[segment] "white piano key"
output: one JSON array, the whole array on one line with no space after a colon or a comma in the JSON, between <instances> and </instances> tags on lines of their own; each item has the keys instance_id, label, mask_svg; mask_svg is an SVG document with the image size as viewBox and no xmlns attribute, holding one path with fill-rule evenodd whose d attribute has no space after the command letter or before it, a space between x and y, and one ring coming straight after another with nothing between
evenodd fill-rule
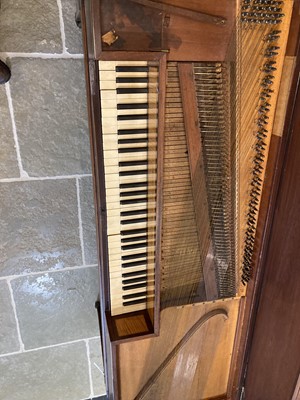
<instances>
[{"instance_id":1,"label":"white piano key","mask_svg":"<svg viewBox=\"0 0 300 400\"><path fill-rule=\"evenodd\" d=\"M136 72L131 71L125 72L116 71L116 78L146 78L150 75L149 74L148 72L140 72L134 71Z\"/></svg>"},{"instance_id":2,"label":"white piano key","mask_svg":"<svg viewBox=\"0 0 300 400\"><path fill-rule=\"evenodd\" d=\"M130 273L136 273L143 270L147 271L144 273L147 274L148 274L147 267L139 266L135 266L137 267L129 267L125 269L124 268L120 268L117 270L113 270L109 273L113 276L118 276L116 275L122 276L123 274Z\"/></svg>"},{"instance_id":3,"label":"white piano key","mask_svg":"<svg viewBox=\"0 0 300 400\"><path fill-rule=\"evenodd\" d=\"M117 136L117 128L116 130L115 126L105 125L107 126L102 127L102 133L103 135L110 134L116 134Z\"/></svg>"},{"instance_id":4,"label":"white piano key","mask_svg":"<svg viewBox=\"0 0 300 400\"><path fill-rule=\"evenodd\" d=\"M101 115L102 119L105 118L115 118L116 120L118 113L117 115L117 111L116 107L114 108L102 108Z\"/></svg>"},{"instance_id":5,"label":"white piano key","mask_svg":"<svg viewBox=\"0 0 300 400\"><path fill-rule=\"evenodd\" d=\"M148 156L156 156L156 152L155 151L151 151L147 152L148 151L143 151L128 153L118 153L118 159L116 159L116 151L111 150L107 150L103 152L105 162L109 163L106 165L117 165L121 161L127 161L134 160L138 161L138 160L142 161L146 159L147 159Z\"/></svg>"},{"instance_id":6,"label":"white piano key","mask_svg":"<svg viewBox=\"0 0 300 400\"><path fill-rule=\"evenodd\" d=\"M119 146L118 143L118 139L117 135L111 134L107 135L103 135L103 147L104 151L108 150L113 151L111 150L115 150L117 151Z\"/></svg>"},{"instance_id":7,"label":"white piano key","mask_svg":"<svg viewBox=\"0 0 300 400\"><path fill-rule=\"evenodd\" d=\"M146 272L142 275L141 274L135 275L132 276L127 278L122 276L122 270L120 274L120 272L114 272L110 273L110 279L116 280L120 280L120 281L128 279L143 278L145 279L148 276ZM142 292L147 292L147 288L144 289L146 290L139 290ZM151 280L153 280L154 277L152 273L152 277L148 279ZM142 289L141 287L140 289Z\"/></svg>"},{"instance_id":8,"label":"white piano key","mask_svg":"<svg viewBox=\"0 0 300 400\"><path fill-rule=\"evenodd\" d=\"M131 288L133 289L127 290L123 290L123 286L122 284L118 284L118 279L111 279L111 287L114 288L115 288L115 294L118 294L122 297L122 295L139 293L143 287ZM147 286L147 284L144 288L145 291ZM122 299L122 303L124 300ZM135 284L138 285L138 283Z\"/></svg>"},{"instance_id":9,"label":"white piano key","mask_svg":"<svg viewBox=\"0 0 300 400\"><path fill-rule=\"evenodd\" d=\"M143 104L148 102L149 106L149 110L151 108L157 107L157 102L149 102L148 96L145 94L137 94L135 95L139 97L132 97L132 94L130 97L126 97L128 96L124 94L121 95L119 94L115 97L117 98L118 96L117 103L118 104Z\"/></svg>"},{"instance_id":10,"label":"white piano key","mask_svg":"<svg viewBox=\"0 0 300 400\"><path fill-rule=\"evenodd\" d=\"M103 83L107 81L112 81L116 82L116 74L115 69L110 70L106 70L100 69L99 71L100 89L103 89Z\"/></svg>"},{"instance_id":11,"label":"white piano key","mask_svg":"<svg viewBox=\"0 0 300 400\"><path fill-rule=\"evenodd\" d=\"M127 93L125 94L116 94L117 103L120 104L128 103L132 103L134 101L143 103L148 101L148 94L146 93Z\"/></svg>"},{"instance_id":12,"label":"white piano key","mask_svg":"<svg viewBox=\"0 0 300 400\"><path fill-rule=\"evenodd\" d=\"M143 78L147 77L153 79L158 78L159 75L158 72L154 71L142 72L135 71L135 72L132 71L128 72L124 72L116 71L116 77L131 78Z\"/></svg>"},{"instance_id":13,"label":"white piano key","mask_svg":"<svg viewBox=\"0 0 300 400\"><path fill-rule=\"evenodd\" d=\"M111 100L115 100L117 99L117 95L115 90L100 90L100 93L102 101Z\"/></svg>"},{"instance_id":14,"label":"white piano key","mask_svg":"<svg viewBox=\"0 0 300 400\"><path fill-rule=\"evenodd\" d=\"M118 233L119 234L115 235L108 236L108 246L112 246L116 245L120 247L121 245L121 235Z\"/></svg>"},{"instance_id":15,"label":"white piano key","mask_svg":"<svg viewBox=\"0 0 300 400\"><path fill-rule=\"evenodd\" d=\"M121 257L125 255L126 256L133 255L144 252L146 253L145 248L140 248L128 250L124 251L124 250L119 249L119 251L116 250L116 248L111 247L113 248L109 248L109 253L112 257L116 257L114 258L110 258L113 259L117 260L119 256L121 260ZM142 257L141 258L142 260Z\"/></svg>"},{"instance_id":16,"label":"white piano key","mask_svg":"<svg viewBox=\"0 0 300 400\"><path fill-rule=\"evenodd\" d=\"M99 68L99 70L102 71L107 71L114 70L115 72L116 62L117 61L100 61L98 62Z\"/></svg>"},{"instance_id":17,"label":"white piano key","mask_svg":"<svg viewBox=\"0 0 300 400\"><path fill-rule=\"evenodd\" d=\"M122 305L115 305L113 299L111 302L111 315L113 316L131 312L143 310L147 308L148 302L143 303L141 304L137 304L130 306L123 307Z\"/></svg>"},{"instance_id":18,"label":"white piano key","mask_svg":"<svg viewBox=\"0 0 300 400\"><path fill-rule=\"evenodd\" d=\"M134 66L148 66L148 61L137 61L133 60L135 61L115 61L115 66Z\"/></svg>"},{"instance_id":19,"label":"white piano key","mask_svg":"<svg viewBox=\"0 0 300 400\"><path fill-rule=\"evenodd\" d=\"M149 272L153 273L154 269L155 260L154 257L152 258L148 255L146 260L144 259L143 258L139 264L140 265L134 265L134 261L136 260L133 260L133 262L126 262L122 261L122 265L121 268L123 272L124 273L128 272L132 272L131 269L139 268L140 269L146 269L148 274L148 272ZM112 270L117 268L117 264L116 262L113 266L112 264ZM154 249L153 252L154 254Z\"/></svg>"},{"instance_id":20,"label":"white piano key","mask_svg":"<svg viewBox=\"0 0 300 400\"><path fill-rule=\"evenodd\" d=\"M129 120L117 121L117 128L120 129L146 129L148 126L148 120L146 119L142 120Z\"/></svg>"},{"instance_id":21,"label":"white piano key","mask_svg":"<svg viewBox=\"0 0 300 400\"><path fill-rule=\"evenodd\" d=\"M101 113L103 116L103 111L107 109L117 109L117 103L116 98L114 99L107 99L105 100L101 98Z\"/></svg>"}]
</instances>

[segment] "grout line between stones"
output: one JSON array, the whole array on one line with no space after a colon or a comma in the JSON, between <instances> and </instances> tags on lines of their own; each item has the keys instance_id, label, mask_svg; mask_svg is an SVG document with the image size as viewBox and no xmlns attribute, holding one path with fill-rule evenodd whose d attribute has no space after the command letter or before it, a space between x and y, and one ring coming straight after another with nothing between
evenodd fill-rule
<instances>
[{"instance_id":1,"label":"grout line between stones","mask_svg":"<svg viewBox=\"0 0 300 400\"><path fill-rule=\"evenodd\" d=\"M78 207L78 213L79 229L80 245L81 243L82 257L83 265L86 265L85 256L85 252L83 234L82 215L81 205L80 192L79 178L76 178L77 199Z\"/></svg>"},{"instance_id":2,"label":"grout line between stones","mask_svg":"<svg viewBox=\"0 0 300 400\"><path fill-rule=\"evenodd\" d=\"M30 58L51 59L82 59L84 58L83 54L71 54L66 51L62 53L37 53L17 52L0 52L0 58Z\"/></svg>"},{"instance_id":3,"label":"grout line between stones","mask_svg":"<svg viewBox=\"0 0 300 400\"><path fill-rule=\"evenodd\" d=\"M67 52L66 45L66 41L64 25L63 15L62 6L61 0L57 0L57 4L59 13L59 18L60 28L62 44L63 49L63 53L65 53Z\"/></svg>"},{"instance_id":4,"label":"grout line between stones","mask_svg":"<svg viewBox=\"0 0 300 400\"><path fill-rule=\"evenodd\" d=\"M10 279L8 280L12 280L25 277L45 274L46 273L56 273L60 272L76 270L86 268L93 268L99 266L96 264L89 264L91 265L86 265L70 267L66 267L61 269L53 270L38 271L24 274L16 275L12 275L1 277L0 276L0 281Z\"/></svg>"},{"instance_id":5,"label":"grout line between stones","mask_svg":"<svg viewBox=\"0 0 300 400\"><path fill-rule=\"evenodd\" d=\"M20 178L28 178L28 174L24 171L21 158L20 148L17 133L16 125L14 115L14 111L11 94L10 85L11 84L7 83L5 85L6 94L7 96L8 106L10 114L12 126L13 136L16 153L19 170L20 174Z\"/></svg>"},{"instance_id":6,"label":"grout line between stones","mask_svg":"<svg viewBox=\"0 0 300 400\"><path fill-rule=\"evenodd\" d=\"M17 314L16 305L14 299L13 291L11 285L10 281L11 280L7 279L7 284L10 292L11 300L12 305L15 319L16 323L17 333L18 338L20 347L20 351L18 352L24 352L24 343L23 343L21 335L19 322Z\"/></svg>"},{"instance_id":7,"label":"grout line between stones","mask_svg":"<svg viewBox=\"0 0 300 400\"><path fill-rule=\"evenodd\" d=\"M52 345L44 346L32 349L25 350L25 349L21 351L8 353L4 354L0 354L0 359L4 357L11 356L19 354L34 352L41 350L52 348L54 348L66 345L73 344L81 342L85 342L85 344L87 340L99 339L99 336L95 336L87 339L79 339L71 341L65 342L60 343Z\"/></svg>"},{"instance_id":8,"label":"grout line between stones","mask_svg":"<svg viewBox=\"0 0 300 400\"><path fill-rule=\"evenodd\" d=\"M23 182L21 181L36 181L51 180L70 179L86 177L90 177L93 175L91 174L76 174L74 175L63 175L39 177L31 177L27 175L23 176L19 178L4 178L0 179L0 183Z\"/></svg>"},{"instance_id":9,"label":"grout line between stones","mask_svg":"<svg viewBox=\"0 0 300 400\"><path fill-rule=\"evenodd\" d=\"M89 340L85 340L87 352L88 366L89 379L90 385L90 398L93 398L94 396L93 384L92 377L91 362L90 357L90 353Z\"/></svg>"}]
</instances>

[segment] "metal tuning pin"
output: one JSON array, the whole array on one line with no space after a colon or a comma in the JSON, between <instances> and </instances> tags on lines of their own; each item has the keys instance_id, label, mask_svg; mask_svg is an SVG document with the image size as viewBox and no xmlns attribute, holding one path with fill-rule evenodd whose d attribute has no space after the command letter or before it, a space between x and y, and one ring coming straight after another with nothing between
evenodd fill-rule
<instances>
[{"instance_id":1,"label":"metal tuning pin","mask_svg":"<svg viewBox=\"0 0 300 400\"><path fill-rule=\"evenodd\" d=\"M279 39L279 36L277 35L272 35L270 34L266 36L264 40L264 41L269 43L272 42L273 42Z\"/></svg>"},{"instance_id":2,"label":"metal tuning pin","mask_svg":"<svg viewBox=\"0 0 300 400\"><path fill-rule=\"evenodd\" d=\"M258 118L256 122L259 127L262 127L268 123L266 120L266 118L261 117L259 118Z\"/></svg>"},{"instance_id":3,"label":"metal tuning pin","mask_svg":"<svg viewBox=\"0 0 300 400\"><path fill-rule=\"evenodd\" d=\"M256 135L256 136L259 141L265 139L267 136L264 132L260 131L258 131Z\"/></svg>"},{"instance_id":4,"label":"metal tuning pin","mask_svg":"<svg viewBox=\"0 0 300 400\"><path fill-rule=\"evenodd\" d=\"M270 32L270 35L279 35L281 32L281 30L274 30Z\"/></svg>"},{"instance_id":5,"label":"metal tuning pin","mask_svg":"<svg viewBox=\"0 0 300 400\"><path fill-rule=\"evenodd\" d=\"M262 101L266 101L266 99L271 97L270 94L269 94L266 92L261 92L259 100L260 99Z\"/></svg>"},{"instance_id":6,"label":"metal tuning pin","mask_svg":"<svg viewBox=\"0 0 300 400\"><path fill-rule=\"evenodd\" d=\"M269 46L267 49L267 51L273 51L278 50L281 48L278 46Z\"/></svg>"},{"instance_id":7,"label":"metal tuning pin","mask_svg":"<svg viewBox=\"0 0 300 400\"><path fill-rule=\"evenodd\" d=\"M262 105L262 106L259 107L258 112L260 114L262 114L266 112L268 112L271 110L267 107Z\"/></svg>"},{"instance_id":8,"label":"metal tuning pin","mask_svg":"<svg viewBox=\"0 0 300 400\"><path fill-rule=\"evenodd\" d=\"M268 76L267 76L264 78L263 79L261 83L261 85L263 88L267 88L269 86L273 84L273 79Z\"/></svg>"},{"instance_id":9,"label":"metal tuning pin","mask_svg":"<svg viewBox=\"0 0 300 400\"><path fill-rule=\"evenodd\" d=\"M270 73L277 70L277 68L273 66L269 65L267 65L265 64L262 70L262 72L269 73Z\"/></svg>"}]
</instances>

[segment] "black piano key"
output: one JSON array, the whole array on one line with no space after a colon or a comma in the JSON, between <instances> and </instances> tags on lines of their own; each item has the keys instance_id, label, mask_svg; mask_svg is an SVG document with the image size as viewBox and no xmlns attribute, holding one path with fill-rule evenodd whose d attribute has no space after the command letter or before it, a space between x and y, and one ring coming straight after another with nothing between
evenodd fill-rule
<instances>
[{"instance_id":1,"label":"black piano key","mask_svg":"<svg viewBox=\"0 0 300 400\"><path fill-rule=\"evenodd\" d=\"M146 241L147 240L147 236L146 236L142 235L144 236L131 237L127 238L123 238L121 239L121 243L138 242L142 241Z\"/></svg>"},{"instance_id":2,"label":"black piano key","mask_svg":"<svg viewBox=\"0 0 300 400\"><path fill-rule=\"evenodd\" d=\"M149 71L149 67L147 66L116 66L116 72L147 72Z\"/></svg>"},{"instance_id":3,"label":"black piano key","mask_svg":"<svg viewBox=\"0 0 300 400\"><path fill-rule=\"evenodd\" d=\"M121 235L126 235L124 236L139 234L145 234L147 233L147 229L145 228L140 228L140 229L124 230L121 231Z\"/></svg>"},{"instance_id":4,"label":"black piano key","mask_svg":"<svg viewBox=\"0 0 300 400\"><path fill-rule=\"evenodd\" d=\"M119 172L119 176L131 176L142 175L146 175L148 172L148 170L133 170L135 171L129 170L131 171L121 171Z\"/></svg>"},{"instance_id":5,"label":"black piano key","mask_svg":"<svg viewBox=\"0 0 300 400\"><path fill-rule=\"evenodd\" d=\"M121 220L121 225L127 225L137 223L147 222L147 218L134 218L136 219Z\"/></svg>"},{"instance_id":6,"label":"black piano key","mask_svg":"<svg viewBox=\"0 0 300 400\"><path fill-rule=\"evenodd\" d=\"M133 198L135 199L121 200L120 203L122 205L127 205L134 204L143 203L147 202L147 197L143 197L145 198L138 198L140 199Z\"/></svg>"},{"instance_id":7,"label":"black piano key","mask_svg":"<svg viewBox=\"0 0 300 400\"><path fill-rule=\"evenodd\" d=\"M116 80L117 83L148 83L149 80L148 77L117 77Z\"/></svg>"},{"instance_id":8,"label":"black piano key","mask_svg":"<svg viewBox=\"0 0 300 400\"><path fill-rule=\"evenodd\" d=\"M123 300L124 300L140 297L145 297L147 296L147 292L143 291L145 292L141 292L130 294L124 295L122 296Z\"/></svg>"},{"instance_id":9,"label":"black piano key","mask_svg":"<svg viewBox=\"0 0 300 400\"><path fill-rule=\"evenodd\" d=\"M123 251L136 249L145 247L147 246L147 242L137 242L139 243L127 245L123 246L121 246L121 250Z\"/></svg>"},{"instance_id":10,"label":"black piano key","mask_svg":"<svg viewBox=\"0 0 300 400\"><path fill-rule=\"evenodd\" d=\"M117 118L118 121L131 120L147 120L148 118L148 114L130 114L126 115L118 115Z\"/></svg>"},{"instance_id":11,"label":"black piano key","mask_svg":"<svg viewBox=\"0 0 300 400\"><path fill-rule=\"evenodd\" d=\"M142 152L146 152L148 151L148 147L132 147L130 148L126 148L118 149L118 153L131 153Z\"/></svg>"},{"instance_id":12,"label":"black piano key","mask_svg":"<svg viewBox=\"0 0 300 400\"><path fill-rule=\"evenodd\" d=\"M147 285L146 281L145 283L141 283L132 285L124 286L121 288L125 291L132 290L145 287L147 286Z\"/></svg>"},{"instance_id":13,"label":"black piano key","mask_svg":"<svg viewBox=\"0 0 300 400\"><path fill-rule=\"evenodd\" d=\"M125 110L132 109L148 109L149 107L149 103L125 103L123 104L117 104L117 108L118 110L122 110L127 109Z\"/></svg>"},{"instance_id":14,"label":"black piano key","mask_svg":"<svg viewBox=\"0 0 300 400\"><path fill-rule=\"evenodd\" d=\"M133 210L127 211L123 211L120 213L121 217L128 216L140 215L148 213L146 209L141 209L139 210Z\"/></svg>"},{"instance_id":15,"label":"black piano key","mask_svg":"<svg viewBox=\"0 0 300 400\"><path fill-rule=\"evenodd\" d=\"M143 298L139 299L130 301L123 302L123 306L128 306L135 305L143 303L145 303L146 299L147 298Z\"/></svg>"},{"instance_id":16,"label":"black piano key","mask_svg":"<svg viewBox=\"0 0 300 400\"><path fill-rule=\"evenodd\" d=\"M117 94L140 94L144 93L147 94L148 92L148 88L117 88L116 90Z\"/></svg>"},{"instance_id":17,"label":"black piano key","mask_svg":"<svg viewBox=\"0 0 300 400\"><path fill-rule=\"evenodd\" d=\"M140 277L129 279L122 280L122 285L126 285L139 283L143 282L147 280L147 277L146 276L142 276Z\"/></svg>"},{"instance_id":18,"label":"black piano key","mask_svg":"<svg viewBox=\"0 0 300 400\"><path fill-rule=\"evenodd\" d=\"M141 261L136 261L132 262L122 263L122 268L129 268L139 266L146 266L146 260L139 260Z\"/></svg>"},{"instance_id":19,"label":"black piano key","mask_svg":"<svg viewBox=\"0 0 300 400\"><path fill-rule=\"evenodd\" d=\"M147 257L147 253L135 253L137 254L125 255L121 256L122 261L132 260L141 258L145 258Z\"/></svg>"},{"instance_id":20,"label":"black piano key","mask_svg":"<svg viewBox=\"0 0 300 400\"><path fill-rule=\"evenodd\" d=\"M148 134L148 129L146 128L142 128L140 129L119 129L118 131L118 135L126 135L143 134Z\"/></svg>"},{"instance_id":21,"label":"black piano key","mask_svg":"<svg viewBox=\"0 0 300 400\"><path fill-rule=\"evenodd\" d=\"M148 183L146 182L133 182L131 183L124 183L119 185L120 189L126 189L133 188L144 187L146 186L147 188Z\"/></svg>"},{"instance_id":22,"label":"black piano key","mask_svg":"<svg viewBox=\"0 0 300 400\"><path fill-rule=\"evenodd\" d=\"M146 190L135 190L137 191L132 191L122 192L120 193L120 197L129 197L134 196L147 195L148 191Z\"/></svg>"},{"instance_id":23,"label":"black piano key","mask_svg":"<svg viewBox=\"0 0 300 400\"><path fill-rule=\"evenodd\" d=\"M140 143L148 143L148 138L133 138L129 139L120 139L118 140L118 144L124 145L123 144Z\"/></svg>"},{"instance_id":24,"label":"black piano key","mask_svg":"<svg viewBox=\"0 0 300 400\"><path fill-rule=\"evenodd\" d=\"M146 160L133 160L131 161L123 161L119 162L119 167L138 166L147 165L148 163L148 161Z\"/></svg>"},{"instance_id":25,"label":"black piano key","mask_svg":"<svg viewBox=\"0 0 300 400\"><path fill-rule=\"evenodd\" d=\"M128 277L128 278L141 275L145 275L147 272L146 268L145 270L144 268L143 270L131 272L125 273L122 274L123 279L124 278Z\"/></svg>"}]
</instances>

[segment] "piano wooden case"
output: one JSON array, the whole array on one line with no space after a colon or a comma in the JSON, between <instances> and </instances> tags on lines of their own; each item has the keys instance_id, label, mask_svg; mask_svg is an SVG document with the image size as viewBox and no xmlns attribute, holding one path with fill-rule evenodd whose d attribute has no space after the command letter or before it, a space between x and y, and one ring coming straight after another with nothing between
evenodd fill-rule
<instances>
[{"instance_id":1,"label":"piano wooden case","mask_svg":"<svg viewBox=\"0 0 300 400\"><path fill-rule=\"evenodd\" d=\"M253 275L255 260L254 247L258 214L274 120L278 130L275 109L280 91L282 74L293 1L257 0L188 0L184 3L180 0L83 0L82 5L83 36L85 51L87 90L100 272L100 320L108 399L123 400L185 398L192 400L226 398L233 385L233 366L237 357L244 312L244 297L247 284Z\"/></svg>"}]
</instances>

